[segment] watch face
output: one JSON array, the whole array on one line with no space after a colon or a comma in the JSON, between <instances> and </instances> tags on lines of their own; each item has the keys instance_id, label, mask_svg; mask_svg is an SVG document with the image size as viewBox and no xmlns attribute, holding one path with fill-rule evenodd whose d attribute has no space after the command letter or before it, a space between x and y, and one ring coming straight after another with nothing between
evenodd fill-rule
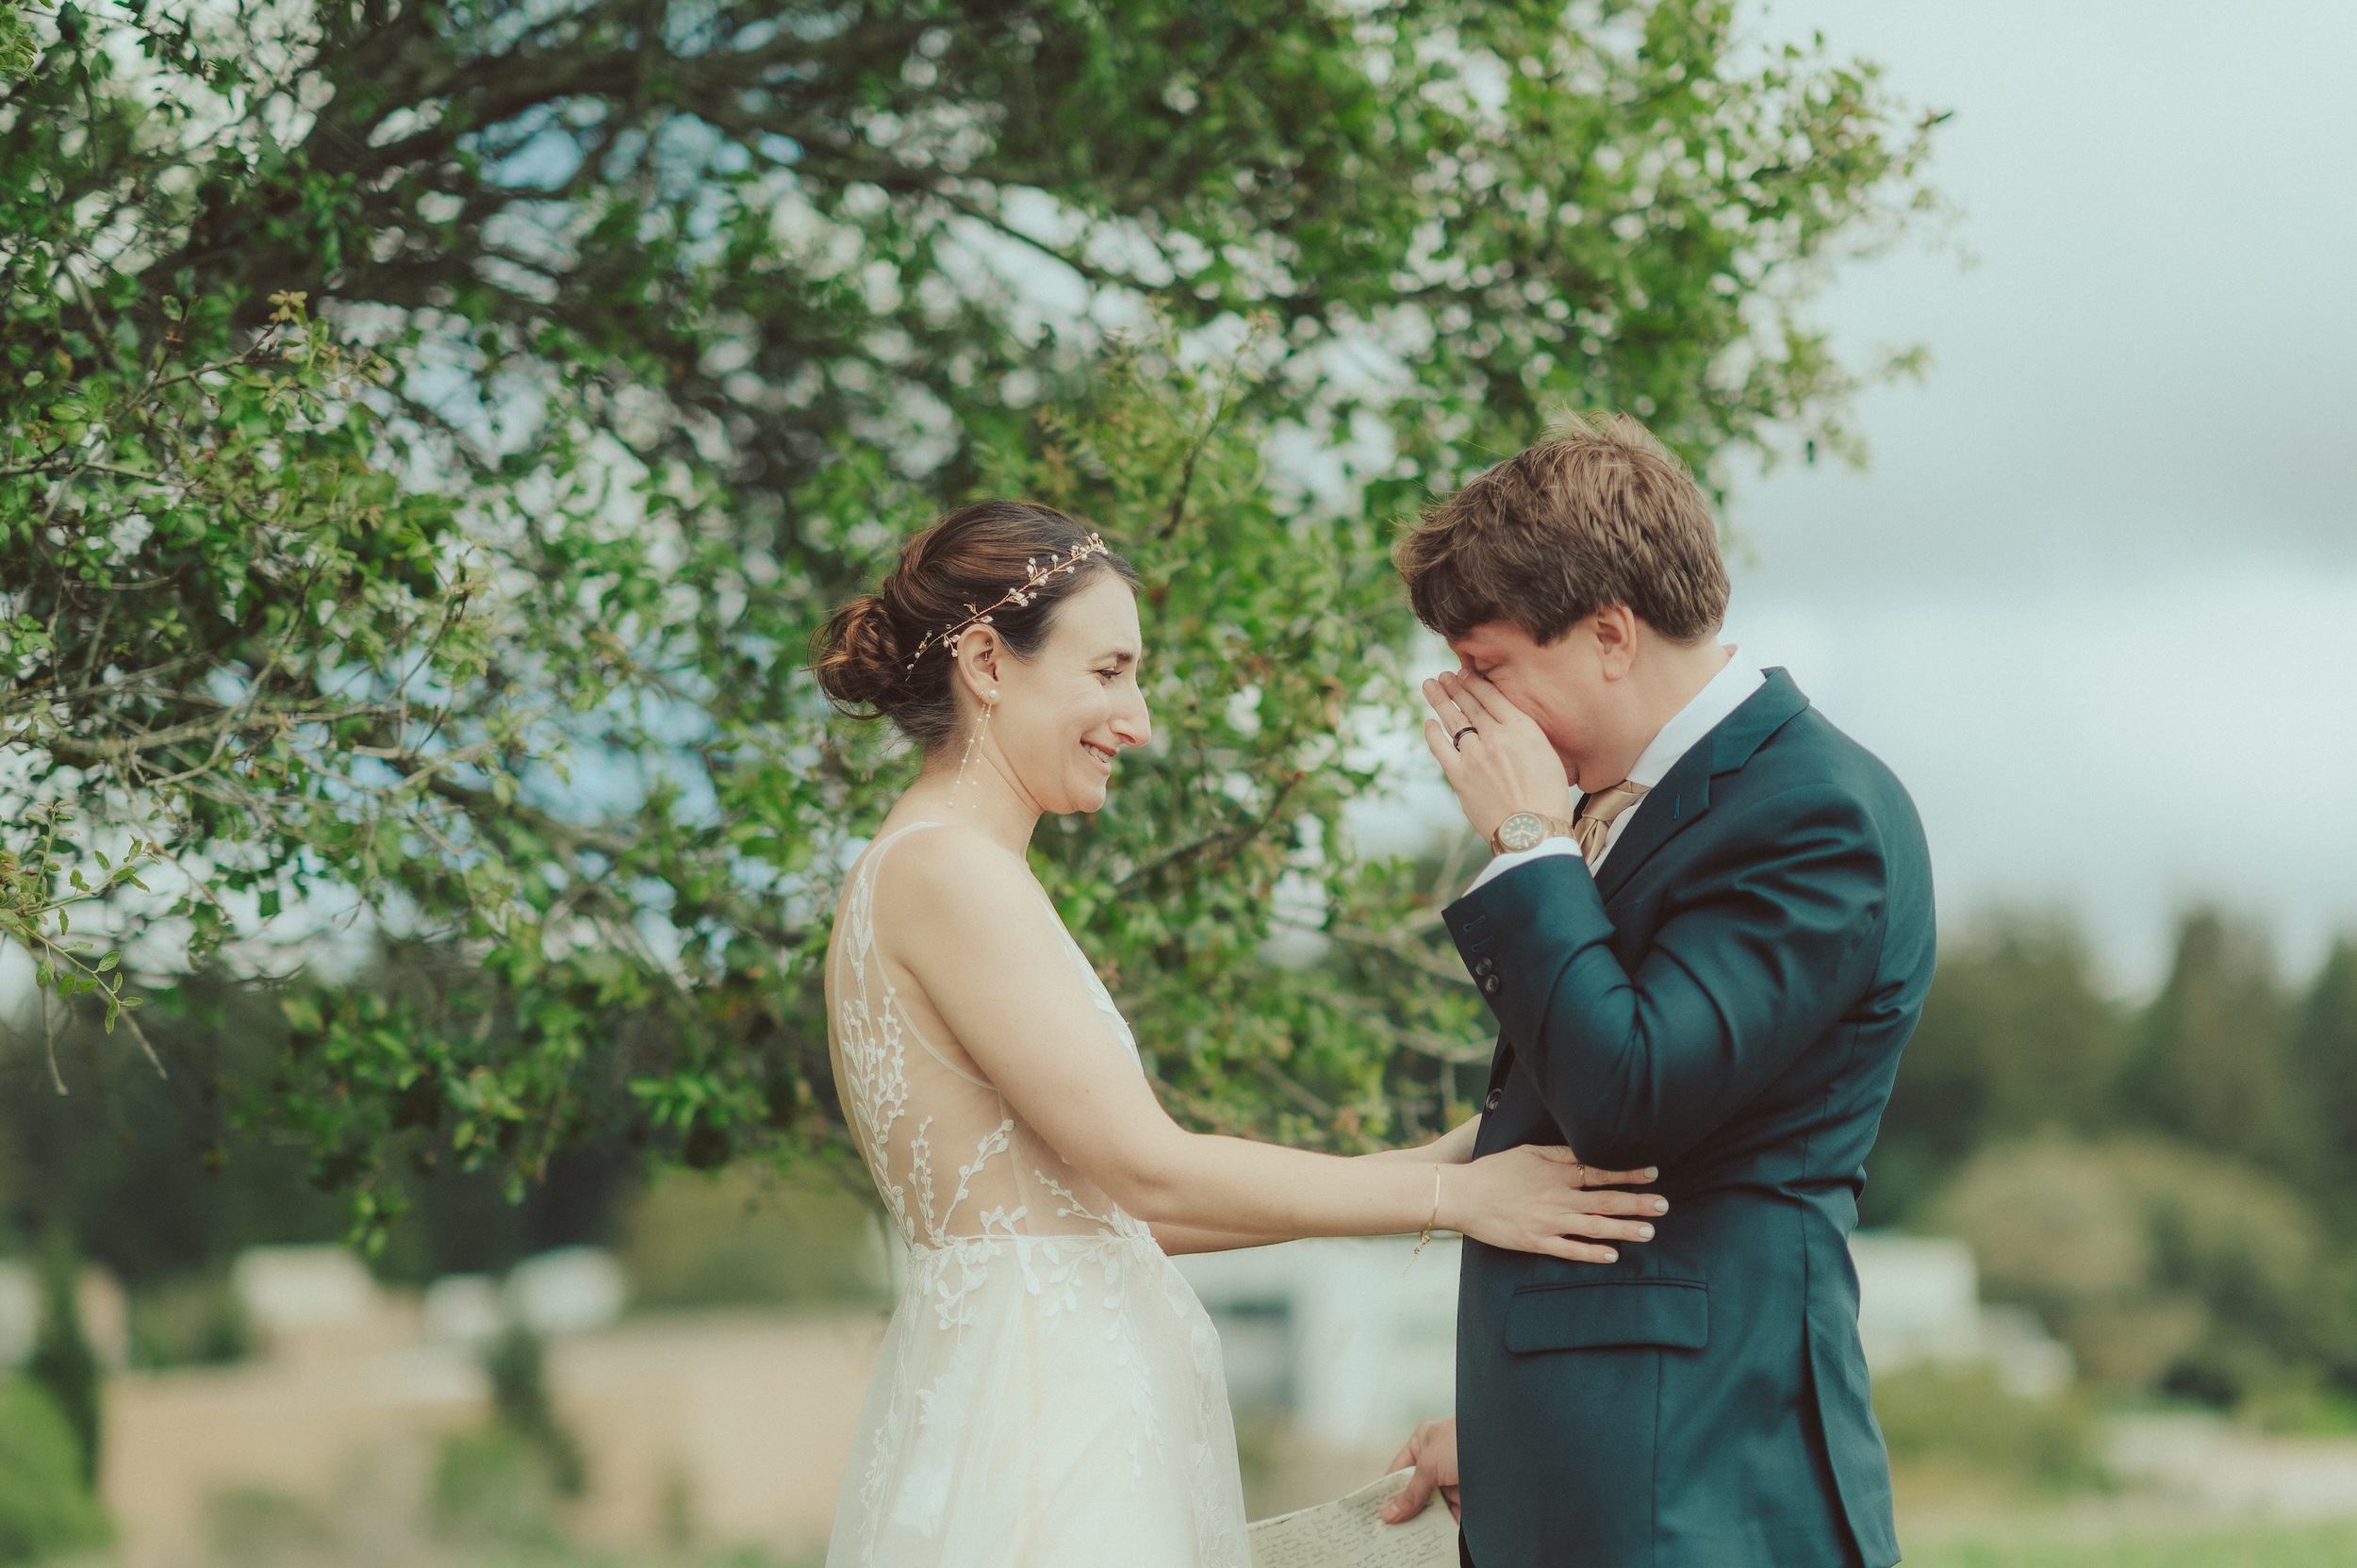
<instances>
[{"instance_id":1,"label":"watch face","mask_svg":"<svg viewBox=\"0 0 2357 1568\"><path fill-rule=\"evenodd\" d=\"M1507 817L1497 831L1498 841L1508 851L1517 851L1533 848L1543 840L1544 825L1541 817L1531 813L1519 812Z\"/></svg>"}]
</instances>

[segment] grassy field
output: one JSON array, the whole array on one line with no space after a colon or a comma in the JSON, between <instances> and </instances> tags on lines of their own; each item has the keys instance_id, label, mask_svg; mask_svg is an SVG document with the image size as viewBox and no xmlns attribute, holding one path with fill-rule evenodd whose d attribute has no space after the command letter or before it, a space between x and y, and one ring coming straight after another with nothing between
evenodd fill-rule
<instances>
[{"instance_id":1,"label":"grassy field","mask_svg":"<svg viewBox=\"0 0 2357 1568\"><path fill-rule=\"evenodd\" d=\"M1968 1531L1906 1554L1906 1568L2357 1568L2357 1525L2300 1527L2268 1525L2232 1527L2206 1526L2167 1532L2141 1530L2094 1533L2059 1525L2051 1529L1993 1524L1985 1533Z\"/></svg>"},{"instance_id":2,"label":"grassy field","mask_svg":"<svg viewBox=\"0 0 2357 1568\"><path fill-rule=\"evenodd\" d=\"M2300 1528L2263 1527L2228 1530L2212 1527L2172 1535L2142 1534L2090 1538L2085 1532L2059 1525L2051 1530L1994 1521L1987 1536L1962 1535L1928 1547L1909 1547L1904 1568L2357 1568L2357 1525ZM436 1556L413 1568L820 1568L818 1561L786 1562L761 1553L644 1557L593 1552L513 1550ZM348 1568L332 1559L315 1561L276 1560L271 1568Z\"/></svg>"}]
</instances>

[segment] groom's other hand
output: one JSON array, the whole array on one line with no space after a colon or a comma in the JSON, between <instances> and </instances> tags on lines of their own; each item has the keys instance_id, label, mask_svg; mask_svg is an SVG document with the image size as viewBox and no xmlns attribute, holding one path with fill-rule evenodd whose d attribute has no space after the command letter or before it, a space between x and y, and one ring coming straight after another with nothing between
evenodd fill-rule
<instances>
[{"instance_id":1,"label":"groom's other hand","mask_svg":"<svg viewBox=\"0 0 2357 1568\"><path fill-rule=\"evenodd\" d=\"M1422 691L1434 715L1424 722L1424 736L1457 795L1472 828L1487 841L1507 817L1521 811L1553 817L1566 815L1571 782L1562 759L1538 723L1515 706L1488 680L1469 669L1447 672L1424 682Z\"/></svg>"},{"instance_id":2,"label":"groom's other hand","mask_svg":"<svg viewBox=\"0 0 2357 1568\"><path fill-rule=\"evenodd\" d=\"M1398 1525L1420 1514L1436 1488L1455 1519L1461 1521L1458 1461L1457 1421L1454 1417L1422 1422L1388 1467L1390 1473L1412 1466L1415 1473L1406 1487L1382 1509L1384 1522Z\"/></svg>"}]
</instances>

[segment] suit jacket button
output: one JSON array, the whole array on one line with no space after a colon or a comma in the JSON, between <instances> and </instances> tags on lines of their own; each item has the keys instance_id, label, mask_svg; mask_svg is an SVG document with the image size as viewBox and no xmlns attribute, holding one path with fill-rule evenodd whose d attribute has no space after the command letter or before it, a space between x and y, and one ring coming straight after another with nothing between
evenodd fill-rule
<instances>
[{"instance_id":1,"label":"suit jacket button","mask_svg":"<svg viewBox=\"0 0 2357 1568\"><path fill-rule=\"evenodd\" d=\"M1473 966L1473 972L1477 977L1488 977L1494 967L1494 962L1492 958L1485 956L1476 960Z\"/></svg>"},{"instance_id":2,"label":"suit jacket button","mask_svg":"<svg viewBox=\"0 0 2357 1568\"><path fill-rule=\"evenodd\" d=\"M1494 1112L1502 1101L1503 1094L1502 1087L1491 1089L1484 1102L1484 1113Z\"/></svg>"},{"instance_id":3,"label":"suit jacket button","mask_svg":"<svg viewBox=\"0 0 2357 1568\"><path fill-rule=\"evenodd\" d=\"M1501 987L1501 978L1494 973L1491 973L1483 978L1481 988L1485 995L1494 996Z\"/></svg>"}]
</instances>

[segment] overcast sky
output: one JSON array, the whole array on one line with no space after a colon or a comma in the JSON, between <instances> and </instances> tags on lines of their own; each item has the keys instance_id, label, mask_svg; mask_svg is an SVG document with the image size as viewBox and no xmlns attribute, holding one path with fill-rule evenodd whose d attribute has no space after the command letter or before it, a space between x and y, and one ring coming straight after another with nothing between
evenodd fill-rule
<instances>
[{"instance_id":1,"label":"overcast sky","mask_svg":"<svg viewBox=\"0 0 2357 1568\"><path fill-rule=\"evenodd\" d=\"M2333 931L2357 932L2357 7L2343 0L2031 4L2013 0L1751 0L1746 24L1760 43L1822 33L1836 52L1880 60L1898 93L1955 116L1939 133L1932 174L1961 214L1939 247L1915 245L1838 273L1817 308L1856 363L1908 341L1933 352L1925 381L1868 393L1857 417L1873 453L1867 471L1790 468L1740 479L1729 514L1741 549L1728 634L1748 660L1786 666L1821 709L1896 767L1925 815L1949 930L2002 904L2068 910L2083 920L2118 990L2138 996L2159 982L2179 911L2208 900L2269 927L2287 969L2304 978Z\"/></svg>"},{"instance_id":2,"label":"overcast sky","mask_svg":"<svg viewBox=\"0 0 2357 1568\"><path fill-rule=\"evenodd\" d=\"M1915 248L1842 272L1820 307L1852 351L1920 339L1935 358L1924 384L1871 393L1859 410L1873 459L1864 474L1788 470L1742 484L1730 519L1754 558L1739 569L1731 631L1747 654L1788 665L1822 709L1896 767L1923 809L1951 923L2003 900L2078 910L2123 990L2158 981L2175 912L2195 898L2219 900L2271 926L2288 968L2304 973L2332 930L2357 930L2357 7L2335 0L2239 4L1755 0L1750 25L1767 38L1807 35L1883 62L1900 93L1955 114L1937 141L1935 180L1963 210L1954 234L1977 265Z\"/></svg>"}]
</instances>

